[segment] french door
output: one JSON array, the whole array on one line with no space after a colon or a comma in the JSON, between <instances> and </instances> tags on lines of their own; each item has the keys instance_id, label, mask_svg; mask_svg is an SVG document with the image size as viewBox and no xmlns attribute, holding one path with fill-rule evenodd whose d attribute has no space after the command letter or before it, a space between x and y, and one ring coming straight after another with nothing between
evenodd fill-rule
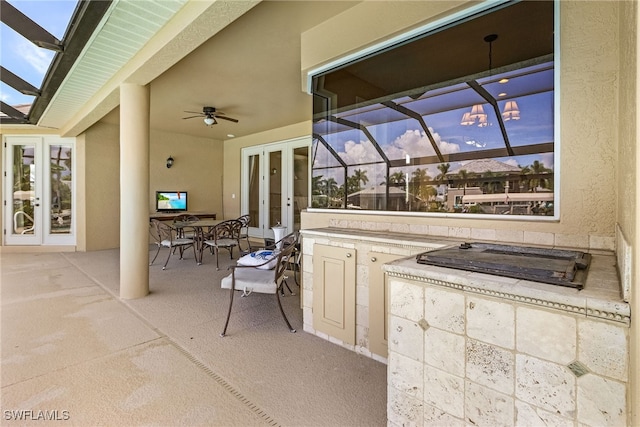
<instances>
[{"instance_id":1,"label":"french door","mask_svg":"<svg viewBox=\"0 0 640 427\"><path fill-rule=\"evenodd\" d=\"M73 138L61 138L53 136L6 136L4 140L4 201L3 205L5 222L3 235L5 245L75 245L75 195L72 170L74 163L75 147Z\"/></svg>"},{"instance_id":2,"label":"french door","mask_svg":"<svg viewBox=\"0 0 640 427\"><path fill-rule=\"evenodd\" d=\"M245 148L242 152L242 213L250 214L249 232L250 236L262 238L274 238L273 227L280 226L285 227L285 234L300 230L300 211L307 207L310 183L309 154L311 143L310 138L300 138L282 142Z\"/></svg>"}]
</instances>

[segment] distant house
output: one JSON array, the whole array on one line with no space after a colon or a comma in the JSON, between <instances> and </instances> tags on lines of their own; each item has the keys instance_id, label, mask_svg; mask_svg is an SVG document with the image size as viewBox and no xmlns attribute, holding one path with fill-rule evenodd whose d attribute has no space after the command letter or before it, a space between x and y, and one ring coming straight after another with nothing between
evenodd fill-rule
<instances>
[{"instance_id":1,"label":"distant house","mask_svg":"<svg viewBox=\"0 0 640 427\"><path fill-rule=\"evenodd\" d=\"M378 210L383 209L390 210L400 211L409 210L410 203L412 210L416 210L416 206L423 206L424 202L412 194L402 188L389 186L389 198L387 203L386 195L387 187L384 185L367 188L348 195L347 200L348 207L369 210Z\"/></svg>"},{"instance_id":2,"label":"distant house","mask_svg":"<svg viewBox=\"0 0 640 427\"><path fill-rule=\"evenodd\" d=\"M506 174L521 174L521 168L493 159L479 159L467 163L454 170L449 171L446 175L449 178L457 175L461 170L465 170L470 174L480 175L488 172Z\"/></svg>"},{"instance_id":3,"label":"distant house","mask_svg":"<svg viewBox=\"0 0 640 427\"><path fill-rule=\"evenodd\" d=\"M478 187L468 187L464 188L449 188L447 198L447 210L450 212L463 209L463 204L465 203L464 198L471 195L482 195L483 193L482 189Z\"/></svg>"},{"instance_id":4,"label":"distant house","mask_svg":"<svg viewBox=\"0 0 640 427\"><path fill-rule=\"evenodd\" d=\"M481 159L469 162L447 173L446 176L450 187L472 186L482 188L484 193L502 193L506 191L514 193L519 192L527 192L528 188L523 180L522 168L492 159ZM467 178L462 180L459 174L462 170L466 171Z\"/></svg>"}]
</instances>

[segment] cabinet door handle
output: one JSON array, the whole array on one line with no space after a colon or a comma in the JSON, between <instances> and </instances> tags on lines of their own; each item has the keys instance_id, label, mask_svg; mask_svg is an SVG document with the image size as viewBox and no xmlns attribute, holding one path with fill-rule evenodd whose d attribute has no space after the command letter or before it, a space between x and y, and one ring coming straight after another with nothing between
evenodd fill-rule
<instances>
[{"instance_id":1,"label":"cabinet door handle","mask_svg":"<svg viewBox=\"0 0 640 427\"><path fill-rule=\"evenodd\" d=\"M351 253L347 253L346 256L348 258L349 258L353 255Z\"/></svg>"},{"instance_id":2,"label":"cabinet door handle","mask_svg":"<svg viewBox=\"0 0 640 427\"><path fill-rule=\"evenodd\" d=\"M377 260L377 258L375 257L371 257L371 262L376 262Z\"/></svg>"}]
</instances>

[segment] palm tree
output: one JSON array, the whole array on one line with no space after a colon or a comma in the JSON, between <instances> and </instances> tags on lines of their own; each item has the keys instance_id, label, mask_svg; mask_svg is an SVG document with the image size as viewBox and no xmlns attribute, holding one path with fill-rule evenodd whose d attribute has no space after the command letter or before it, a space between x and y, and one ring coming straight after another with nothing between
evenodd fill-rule
<instances>
[{"instance_id":1,"label":"palm tree","mask_svg":"<svg viewBox=\"0 0 640 427\"><path fill-rule=\"evenodd\" d=\"M312 194L315 195L324 194L321 190L322 185L322 181L323 175L319 175L317 176L313 176L312 179Z\"/></svg>"},{"instance_id":2,"label":"palm tree","mask_svg":"<svg viewBox=\"0 0 640 427\"><path fill-rule=\"evenodd\" d=\"M530 187L530 181L527 177L526 175L530 174L531 170L529 166L525 166L523 167L519 165L521 169L520 186L526 188L521 188L520 192L528 192Z\"/></svg>"},{"instance_id":3,"label":"palm tree","mask_svg":"<svg viewBox=\"0 0 640 427\"><path fill-rule=\"evenodd\" d=\"M361 190L360 181L356 175L352 175L352 176L347 177L347 182L346 186L347 190L347 194L352 194L357 192Z\"/></svg>"},{"instance_id":4,"label":"palm tree","mask_svg":"<svg viewBox=\"0 0 640 427\"><path fill-rule=\"evenodd\" d=\"M543 163L535 160L531 166L530 173L535 175L546 174L553 171L550 169L545 167ZM547 188L548 183L548 179L539 177L531 181L535 192L538 187Z\"/></svg>"},{"instance_id":5,"label":"palm tree","mask_svg":"<svg viewBox=\"0 0 640 427\"><path fill-rule=\"evenodd\" d=\"M442 163L437 166L438 170L440 170L441 173L437 176L437 179L440 183L445 179L448 172L450 168L450 164L448 163Z\"/></svg>"},{"instance_id":6,"label":"palm tree","mask_svg":"<svg viewBox=\"0 0 640 427\"><path fill-rule=\"evenodd\" d=\"M361 181L364 186L369 181L366 170L356 169L358 170L355 170L353 175L354 179L357 184L357 190L355 191L359 191L361 189L360 184Z\"/></svg>"},{"instance_id":7,"label":"palm tree","mask_svg":"<svg viewBox=\"0 0 640 427\"><path fill-rule=\"evenodd\" d=\"M493 172L488 170L481 176L484 178L489 178L484 181L483 185L485 193L492 194L496 193L501 192L501 186L499 181L495 180L489 180L492 178L504 176L504 174L498 173Z\"/></svg>"},{"instance_id":8,"label":"palm tree","mask_svg":"<svg viewBox=\"0 0 640 427\"><path fill-rule=\"evenodd\" d=\"M418 168L412 173L412 177L409 184L410 192L423 200L428 200L435 191L434 187L424 184L432 179L428 174L426 170Z\"/></svg>"},{"instance_id":9,"label":"palm tree","mask_svg":"<svg viewBox=\"0 0 640 427\"><path fill-rule=\"evenodd\" d=\"M327 196L331 197L336 195L339 186L338 185L334 178L330 177L324 181L324 185Z\"/></svg>"},{"instance_id":10,"label":"palm tree","mask_svg":"<svg viewBox=\"0 0 640 427\"><path fill-rule=\"evenodd\" d=\"M386 177L384 181L380 183L380 185L393 186L404 184L406 180L405 174L402 172L396 172Z\"/></svg>"},{"instance_id":11,"label":"palm tree","mask_svg":"<svg viewBox=\"0 0 640 427\"><path fill-rule=\"evenodd\" d=\"M467 170L465 169L461 169L462 170L459 170L457 176L461 179L463 187L463 195L467 194L466 193L467 181L469 178L469 174Z\"/></svg>"}]
</instances>

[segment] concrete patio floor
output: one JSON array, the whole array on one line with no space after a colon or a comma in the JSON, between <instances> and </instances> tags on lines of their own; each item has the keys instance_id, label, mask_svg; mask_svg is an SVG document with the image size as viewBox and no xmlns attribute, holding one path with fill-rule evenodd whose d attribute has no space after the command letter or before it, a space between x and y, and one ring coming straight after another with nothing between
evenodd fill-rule
<instances>
[{"instance_id":1,"label":"concrete patio floor","mask_svg":"<svg viewBox=\"0 0 640 427\"><path fill-rule=\"evenodd\" d=\"M236 296L227 337L220 337L228 305L228 291L220 290L220 279L227 274L226 267L235 261L221 254L221 271L216 271L214 258L206 253L203 265L197 266L191 252L183 261L174 255L163 272L165 251L150 269L150 295L137 300L119 299L119 250L79 253L1 253L1 395L2 425L57 424L88 426L188 425L227 426L270 425L307 426L386 426L386 366L302 331L302 313L297 286L291 278L288 283L297 295L283 298L284 309L297 333L288 332L273 295L252 294L247 299Z\"/></svg>"}]
</instances>

